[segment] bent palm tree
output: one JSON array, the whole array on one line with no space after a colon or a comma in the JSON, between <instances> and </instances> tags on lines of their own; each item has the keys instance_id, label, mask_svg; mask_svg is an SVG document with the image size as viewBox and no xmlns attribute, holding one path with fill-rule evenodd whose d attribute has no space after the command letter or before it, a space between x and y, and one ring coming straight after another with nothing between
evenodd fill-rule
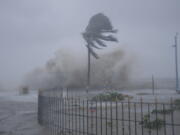
<instances>
[{"instance_id":1,"label":"bent palm tree","mask_svg":"<svg viewBox=\"0 0 180 135\"><path fill-rule=\"evenodd\" d=\"M107 47L107 45L102 41L107 41L118 42L118 40L112 35L104 35L102 34L109 33L116 33L117 31L118 30L114 30L108 17L101 13L99 13L95 15L90 19L88 26L86 28L85 32L83 33L83 37L87 43L86 48L87 46L88 52L88 66L87 83L88 88L90 85L90 76L91 54L94 58L98 59L100 57L97 54L94 50L95 49L102 49L102 47Z\"/></svg>"}]
</instances>

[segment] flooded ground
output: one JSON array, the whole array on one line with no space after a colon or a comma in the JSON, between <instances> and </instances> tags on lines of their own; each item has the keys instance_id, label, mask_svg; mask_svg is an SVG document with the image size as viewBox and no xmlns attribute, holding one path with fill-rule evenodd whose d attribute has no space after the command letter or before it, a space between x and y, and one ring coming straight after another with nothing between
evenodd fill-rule
<instances>
[{"instance_id":1,"label":"flooded ground","mask_svg":"<svg viewBox=\"0 0 180 135\"><path fill-rule=\"evenodd\" d=\"M42 127L38 125L37 120L37 95L34 93L29 94L31 95L23 96L19 96L18 93L13 92L1 92L0 95L0 135L46 135L45 132L46 132Z\"/></svg>"}]
</instances>

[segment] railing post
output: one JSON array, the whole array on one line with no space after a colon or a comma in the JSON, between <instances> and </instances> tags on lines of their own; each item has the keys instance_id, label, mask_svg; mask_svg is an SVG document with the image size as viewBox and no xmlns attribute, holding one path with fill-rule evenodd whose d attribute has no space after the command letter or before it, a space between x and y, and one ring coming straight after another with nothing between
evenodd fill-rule
<instances>
[{"instance_id":1,"label":"railing post","mask_svg":"<svg viewBox=\"0 0 180 135\"><path fill-rule=\"evenodd\" d=\"M143 100L141 96L140 102L141 108L140 106L141 110L141 118L142 124L141 129L142 127L141 132L142 130L142 135L144 135L144 121L143 117L144 119L143 108Z\"/></svg>"},{"instance_id":2,"label":"railing post","mask_svg":"<svg viewBox=\"0 0 180 135\"><path fill-rule=\"evenodd\" d=\"M37 111L38 115L37 113L38 117L38 122L41 126L41 115L40 117L41 113L41 109L40 111L41 107L41 103L40 105L41 101L40 96L40 91L38 91L38 113Z\"/></svg>"},{"instance_id":3,"label":"railing post","mask_svg":"<svg viewBox=\"0 0 180 135\"><path fill-rule=\"evenodd\" d=\"M171 117L172 131L172 135L176 134L175 133L174 128L174 113L175 112L171 111ZM173 101L172 97L170 102L171 110L175 109L174 108L173 105Z\"/></svg>"}]
</instances>

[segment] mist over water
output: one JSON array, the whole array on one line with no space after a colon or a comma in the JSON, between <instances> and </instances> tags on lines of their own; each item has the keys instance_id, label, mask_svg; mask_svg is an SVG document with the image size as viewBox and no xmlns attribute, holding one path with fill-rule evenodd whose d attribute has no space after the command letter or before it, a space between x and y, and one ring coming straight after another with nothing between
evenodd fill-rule
<instances>
[{"instance_id":1,"label":"mist over water","mask_svg":"<svg viewBox=\"0 0 180 135\"><path fill-rule=\"evenodd\" d=\"M87 81L87 56L81 56L71 51L69 51L61 49L55 55L55 57L47 61L46 65L44 67L38 68L33 71L27 75L24 81L24 84L28 86L32 89L43 89L60 88L64 87L75 88L81 88L86 87ZM110 87L119 88L124 86L127 85L131 73L132 65L132 57L128 56L126 52L122 49L121 48L117 48L113 50L102 54L100 54L100 59L95 60L92 56L91 63L91 87Z\"/></svg>"}]
</instances>

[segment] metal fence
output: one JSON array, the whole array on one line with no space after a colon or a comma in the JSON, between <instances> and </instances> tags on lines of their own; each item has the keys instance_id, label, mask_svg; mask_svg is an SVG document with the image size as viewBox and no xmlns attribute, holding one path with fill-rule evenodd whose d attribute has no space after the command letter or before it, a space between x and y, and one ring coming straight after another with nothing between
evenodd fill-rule
<instances>
[{"instance_id":1,"label":"metal fence","mask_svg":"<svg viewBox=\"0 0 180 135\"><path fill-rule=\"evenodd\" d=\"M39 124L45 127L50 130L52 135L179 135L180 131L180 106L172 101L169 103L160 103L156 102L152 103L145 103L142 99L138 102L132 102L129 100L121 102L117 101L111 102L96 101L78 98L64 98L59 94L51 92L40 92L38 102L38 118Z\"/></svg>"}]
</instances>

